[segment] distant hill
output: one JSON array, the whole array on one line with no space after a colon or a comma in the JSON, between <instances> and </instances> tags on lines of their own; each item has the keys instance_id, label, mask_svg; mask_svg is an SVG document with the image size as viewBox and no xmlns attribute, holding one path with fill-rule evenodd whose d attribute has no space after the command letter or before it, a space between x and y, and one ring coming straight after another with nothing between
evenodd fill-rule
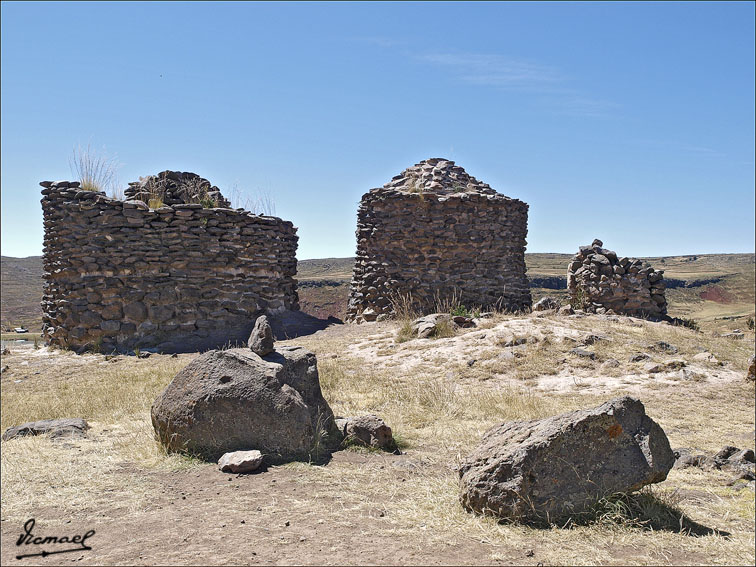
<instances>
[{"instance_id":1,"label":"distant hill","mask_svg":"<svg viewBox=\"0 0 756 567\"><path fill-rule=\"evenodd\" d=\"M667 298L671 315L695 319L710 326L743 326L746 317L754 313L756 274L756 254L706 254L696 255L644 258L654 267L665 270L665 279L668 285ZM340 318L344 318L354 258L304 259L298 263L299 296L302 310L313 315L324 318L330 315ZM17 258L2 256L2 301L0 307L0 322L4 328L22 325L33 331L41 329L42 257ZM561 297L566 296L566 271L571 254L525 254L534 301L546 294Z\"/></svg>"},{"instance_id":2,"label":"distant hill","mask_svg":"<svg viewBox=\"0 0 756 567\"><path fill-rule=\"evenodd\" d=\"M26 327L31 331L39 331L41 327L41 319L42 313L40 304L42 293L42 281L43 269L41 256L33 256L25 258L18 258L2 256L0 260L0 324L4 328L22 326Z\"/></svg>"}]
</instances>

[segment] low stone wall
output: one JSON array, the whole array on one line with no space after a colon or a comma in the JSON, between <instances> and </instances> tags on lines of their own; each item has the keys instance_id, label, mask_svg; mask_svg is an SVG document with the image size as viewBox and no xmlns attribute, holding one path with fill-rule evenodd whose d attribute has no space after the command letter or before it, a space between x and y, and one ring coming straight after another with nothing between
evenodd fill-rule
<instances>
[{"instance_id":1,"label":"low stone wall","mask_svg":"<svg viewBox=\"0 0 756 567\"><path fill-rule=\"evenodd\" d=\"M49 344L80 350L88 348L104 352L151 348L166 352L203 350L247 339L258 313L299 309L295 280L297 237L292 223L274 217L258 216L245 211L221 208L206 209L200 204L177 204L150 210L142 200L120 201L106 197L103 193L80 190L78 182L41 182L45 233L44 256L43 336Z\"/></svg>"},{"instance_id":2,"label":"low stone wall","mask_svg":"<svg viewBox=\"0 0 756 567\"><path fill-rule=\"evenodd\" d=\"M395 301L401 296L410 300L413 307L421 311L432 310L437 299L456 297L458 302L470 308L478 306L517 310L529 308L531 301L524 258L526 242L528 205L521 201L503 196L468 175L451 161L435 158L415 165L381 188L373 189L364 195L358 210L357 251L347 313L347 321L372 320L395 313Z\"/></svg>"},{"instance_id":3,"label":"low stone wall","mask_svg":"<svg viewBox=\"0 0 756 567\"><path fill-rule=\"evenodd\" d=\"M567 281L569 295L574 305L591 312L605 313L610 310L615 313L643 317L664 317L668 311L665 296L665 283L663 277L663 270L656 270L649 266L644 266L641 260L623 257L619 259L616 252L602 248L603 244L600 240L595 240L591 246L582 246L569 265Z\"/></svg>"}]
</instances>

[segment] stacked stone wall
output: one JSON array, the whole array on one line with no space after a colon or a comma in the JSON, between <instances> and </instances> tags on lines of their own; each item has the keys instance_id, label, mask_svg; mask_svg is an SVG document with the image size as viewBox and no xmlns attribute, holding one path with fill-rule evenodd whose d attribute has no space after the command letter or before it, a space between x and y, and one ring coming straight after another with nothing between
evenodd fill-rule
<instances>
[{"instance_id":1,"label":"stacked stone wall","mask_svg":"<svg viewBox=\"0 0 756 567\"><path fill-rule=\"evenodd\" d=\"M666 316L667 308L663 271L643 264L642 260L623 257L619 258L615 252L604 248L601 240L595 240L591 246L582 246L569 265L567 281L569 295L573 304L590 312L604 313L609 312L641 317L660 318Z\"/></svg>"},{"instance_id":2,"label":"stacked stone wall","mask_svg":"<svg viewBox=\"0 0 756 567\"><path fill-rule=\"evenodd\" d=\"M77 350L92 349L104 352L151 348L164 352L195 351L247 340L257 315L265 311L297 310L296 267L297 234L291 222L234 209L206 208L199 204L177 204L150 210L143 201L110 199L100 192L80 190L78 182L43 182L44 260L43 333L47 343Z\"/></svg>"},{"instance_id":3,"label":"stacked stone wall","mask_svg":"<svg viewBox=\"0 0 756 567\"><path fill-rule=\"evenodd\" d=\"M394 315L398 298L411 299L412 308L426 312L435 308L438 301L452 298L469 308L476 307L520 310L530 308L531 300L524 258L526 243L528 205L521 201L502 196L492 190L449 193L426 191L413 192L390 187L372 190L363 196L358 212L356 259L347 312L347 321L369 321Z\"/></svg>"}]
</instances>

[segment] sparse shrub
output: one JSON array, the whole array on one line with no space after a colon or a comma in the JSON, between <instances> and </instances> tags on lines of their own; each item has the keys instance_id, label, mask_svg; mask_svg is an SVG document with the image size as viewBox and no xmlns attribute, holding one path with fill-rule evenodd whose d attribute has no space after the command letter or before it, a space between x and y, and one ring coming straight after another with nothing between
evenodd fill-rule
<instances>
[{"instance_id":1,"label":"sparse shrub","mask_svg":"<svg viewBox=\"0 0 756 567\"><path fill-rule=\"evenodd\" d=\"M395 342L399 344L406 342L414 338L415 334L412 325L412 321L408 319L404 319L401 324L398 330L395 338Z\"/></svg>"},{"instance_id":2,"label":"sparse shrub","mask_svg":"<svg viewBox=\"0 0 756 567\"><path fill-rule=\"evenodd\" d=\"M472 318L476 318L480 316L480 310L476 309L472 310L467 308L465 305L459 304L450 310L450 315L453 317L461 316L462 317Z\"/></svg>"},{"instance_id":3,"label":"sparse shrub","mask_svg":"<svg viewBox=\"0 0 756 567\"><path fill-rule=\"evenodd\" d=\"M694 319L690 318L677 318L672 322L676 326L681 326L700 332L700 327L698 323Z\"/></svg>"},{"instance_id":4,"label":"sparse shrub","mask_svg":"<svg viewBox=\"0 0 756 567\"><path fill-rule=\"evenodd\" d=\"M570 296L570 304L573 309L579 309L583 310L587 307L588 303L588 299L582 287L579 284L575 289L574 295Z\"/></svg>"},{"instance_id":5,"label":"sparse shrub","mask_svg":"<svg viewBox=\"0 0 756 567\"><path fill-rule=\"evenodd\" d=\"M452 337L456 335L456 328L453 322L442 319L436 323L435 329L431 336L431 337L436 338L448 338Z\"/></svg>"}]
</instances>

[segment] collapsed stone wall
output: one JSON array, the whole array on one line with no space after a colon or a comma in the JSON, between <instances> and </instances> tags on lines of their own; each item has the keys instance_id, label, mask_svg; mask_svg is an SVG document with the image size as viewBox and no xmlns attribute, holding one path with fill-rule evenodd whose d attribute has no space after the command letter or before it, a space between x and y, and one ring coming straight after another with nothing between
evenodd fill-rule
<instances>
[{"instance_id":1,"label":"collapsed stone wall","mask_svg":"<svg viewBox=\"0 0 756 567\"><path fill-rule=\"evenodd\" d=\"M167 170L156 175L143 178L139 181L130 183L124 193L126 200L141 200L149 205L151 201L158 201L158 206L162 204L169 205L191 203L205 204L211 207L231 208L231 204L222 194L218 188L205 179L196 174L189 172L179 172Z\"/></svg>"},{"instance_id":2,"label":"collapsed stone wall","mask_svg":"<svg viewBox=\"0 0 756 567\"><path fill-rule=\"evenodd\" d=\"M152 348L165 352L196 351L246 340L259 313L299 309L295 280L297 235L292 223L275 217L259 216L240 209L204 208L201 204L181 203L150 209L142 200L115 200L100 192L80 190L78 182L43 182L44 258L43 335L47 343L76 350L93 349L105 352Z\"/></svg>"},{"instance_id":3,"label":"collapsed stone wall","mask_svg":"<svg viewBox=\"0 0 756 567\"><path fill-rule=\"evenodd\" d=\"M504 196L469 175L452 161L434 157L409 168L381 188L372 189L362 197L358 212L356 259L347 312L347 321L370 321L395 315L397 298L411 298L413 308L428 312L439 299L453 298L469 308L476 306L520 310L530 307L531 299L524 258L526 244L528 204Z\"/></svg>"},{"instance_id":4,"label":"collapsed stone wall","mask_svg":"<svg viewBox=\"0 0 756 567\"><path fill-rule=\"evenodd\" d=\"M663 271L644 265L641 260L624 257L619 258L615 252L604 248L601 240L595 239L591 246L582 246L569 265L567 278L568 292L573 304L590 312L605 313L609 311L619 314L643 317L664 317L667 312Z\"/></svg>"}]
</instances>

